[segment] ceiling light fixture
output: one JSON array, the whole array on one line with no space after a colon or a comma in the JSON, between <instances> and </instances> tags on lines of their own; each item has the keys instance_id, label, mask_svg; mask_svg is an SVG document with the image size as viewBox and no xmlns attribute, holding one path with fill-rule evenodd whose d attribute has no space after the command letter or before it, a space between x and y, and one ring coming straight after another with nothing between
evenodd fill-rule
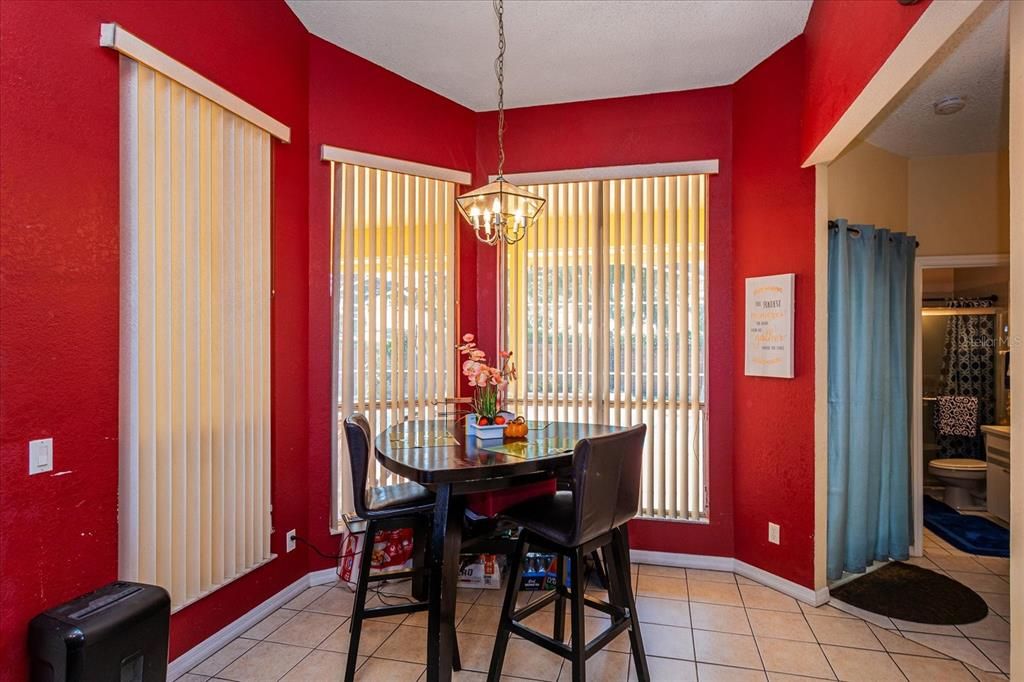
<instances>
[{"instance_id":1,"label":"ceiling light fixture","mask_svg":"<svg viewBox=\"0 0 1024 682\"><path fill-rule=\"evenodd\" d=\"M520 188L504 179L503 175L504 155L503 141L504 119L503 92L503 65L506 46L503 21L503 0L492 0L498 24L498 55L495 61L495 71L497 79L498 111L498 149L497 176L495 181L461 195L457 199L458 208L463 217L473 226L476 237L485 244L494 245L502 241L510 245L519 241L525 236L527 227L535 221L546 202L543 198Z\"/></svg>"},{"instance_id":2,"label":"ceiling light fixture","mask_svg":"<svg viewBox=\"0 0 1024 682\"><path fill-rule=\"evenodd\" d=\"M950 115L961 111L966 105L966 98L962 96L949 96L934 102L933 106L935 114L940 115Z\"/></svg>"}]
</instances>

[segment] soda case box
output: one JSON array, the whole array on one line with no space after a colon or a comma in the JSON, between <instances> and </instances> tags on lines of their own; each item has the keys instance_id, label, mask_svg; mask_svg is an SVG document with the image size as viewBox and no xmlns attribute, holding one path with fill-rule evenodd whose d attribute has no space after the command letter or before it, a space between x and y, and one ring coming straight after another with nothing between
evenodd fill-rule
<instances>
[{"instance_id":1,"label":"soda case box","mask_svg":"<svg viewBox=\"0 0 1024 682\"><path fill-rule=\"evenodd\" d=\"M464 587L488 589L500 589L504 570L504 556L492 554L464 554L460 556L459 571L459 586Z\"/></svg>"}]
</instances>

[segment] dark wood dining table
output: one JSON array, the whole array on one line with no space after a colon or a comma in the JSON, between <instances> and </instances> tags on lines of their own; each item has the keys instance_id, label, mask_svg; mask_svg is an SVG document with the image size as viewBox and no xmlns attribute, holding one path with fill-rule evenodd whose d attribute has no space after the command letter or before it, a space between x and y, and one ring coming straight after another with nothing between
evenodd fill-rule
<instances>
[{"instance_id":1,"label":"dark wood dining table","mask_svg":"<svg viewBox=\"0 0 1024 682\"><path fill-rule=\"evenodd\" d=\"M467 434L464 423L442 420L418 420L396 424L377 436L375 444L378 463L390 471L433 490L436 496L431 543L431 569L428 589L431 603L428 615L427 682L451 680L455 637L455 608L466 494L497 490L554 477L571 465L573 447L582 439L622 431L625 427L569 422L536 423L525 438L484 441Z\"/></svg>"}]
</instances>

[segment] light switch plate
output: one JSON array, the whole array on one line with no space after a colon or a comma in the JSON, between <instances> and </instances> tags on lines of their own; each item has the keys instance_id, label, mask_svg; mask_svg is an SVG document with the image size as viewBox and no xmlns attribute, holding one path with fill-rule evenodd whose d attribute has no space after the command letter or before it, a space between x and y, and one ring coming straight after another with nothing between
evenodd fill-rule
<instances>
[{"instance_id":1,"label":"light switch plate","mask_svg":"<svg viewBox=\"0 0 1024 682\"><path fill-rule=\"evenodd\" d=\"M768 528L768 538L770 543L775 544L780 544L780 525L770 522L769 521Z\"/></svg>"},{"instance_id":2,"label":"light switch plate","mask_svg":"<svg viewBox=\"0 0 1024 682\"><path fill-rule=\"evenodd\" d=\"M29 442L29 473L30 475L52 471L53 467L53 443L52 438L34 440Z\"/></svg>"}]
</instances>

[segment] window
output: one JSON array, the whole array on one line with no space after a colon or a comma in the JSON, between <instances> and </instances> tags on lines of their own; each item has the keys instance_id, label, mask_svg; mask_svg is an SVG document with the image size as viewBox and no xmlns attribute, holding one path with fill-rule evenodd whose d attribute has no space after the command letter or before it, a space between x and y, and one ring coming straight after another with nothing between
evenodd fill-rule
<instances>
[{"instance_id":1,"label":"window","mask_svg":"<svg viewBox=\"0 0 1024 682\"><path fill-rule=\"evenodd\" d=\"M270 324L271 306L271 133L287 138L288 129L113 25L104 25L105 44L129 56L137 48L149 65L121 56L121 283L120 419L119 570L123 579L159 584L168 590L176 610L271 559L271 517Z\"/></svg>"},{"instance_id":2,"label":"window","mask_svg":"<svg viewBox=\"0 0 1024 682\"><path fill-rule=\"evenodd\" d=\"M364 412L376 433L397 422L433 416L435 402L454 395L455 329L455 183L348 163L333 163L336 343L335 360L339 422L352 412ZM335 463L335 526L343 512L352 511L350 477L343 431L339 426L336 438L338 456ZM379 467L370 467L371 484L390 484L398 477Z\"/></svg>"},{"instance_id":3,"label":"window","mask_svg":"<svg viewBox=\"0 0 1024 682\"><path fill-rule=\"evenodd\" d=\"M649 428L644 457L641 514L649 517L697 520L705 518L707 505L704 421L704 356L706 175L675 176L534 185L526 187L549 201L536 226L528 230L525 240L505 250L505 306L507 342L518 360L519 380L511 385L509 399L533 421L577 420L629 425L644 422Z\"/></svg>"}]
</instances>

